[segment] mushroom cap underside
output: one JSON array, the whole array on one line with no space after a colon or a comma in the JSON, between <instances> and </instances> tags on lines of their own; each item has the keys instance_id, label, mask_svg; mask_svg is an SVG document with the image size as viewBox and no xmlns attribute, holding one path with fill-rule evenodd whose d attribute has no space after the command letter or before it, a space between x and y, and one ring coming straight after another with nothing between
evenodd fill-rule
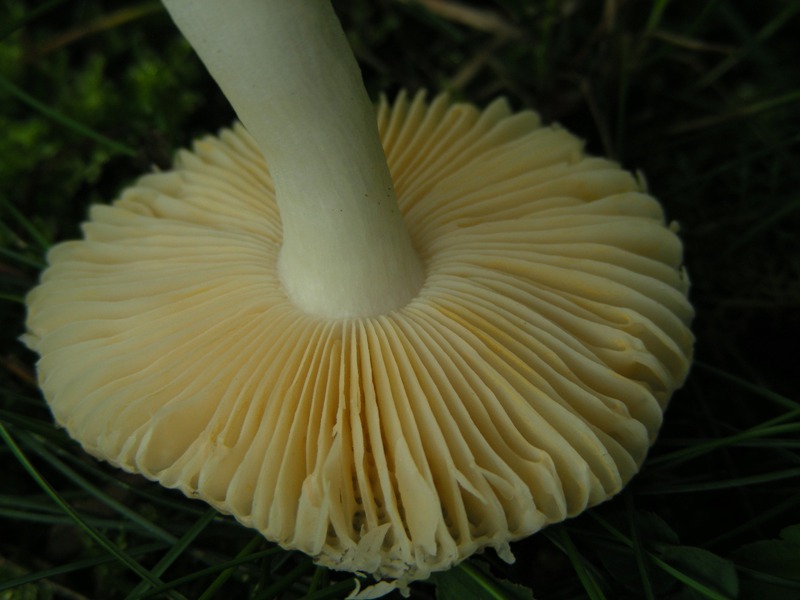
<instances>
[{"instance_id":1,"label":"mushroom cap underside","mask_svg":"<svg viewBox=\"0 0 800 600\"><path fill-rule=\"evenodd\" d=\"M302 550L327 566L407 581L424 578L489 545L508 557L507 544L613 496L635 474L656 436L670 395L685 379L693 349L681 243L638 180L608 160L585 156L581 141L560 127L542 126L534 112L512 113L502 100L481 111L470 105L401 95L391 107L383 100L378 109L379 129L402 212L427 276L420 294L402 309L373 318L327 319L304 314L287 299L276 271L282 229L267 164L241 125L196 142L193 151L180 151L173 170L144 176L111 205L93 206L82 239L53 247L40 284L29 294L26 343L40 354L38 372L42 389L56 419L90 454L206 501L285 547Z\"/></svg>"}]
</instances>

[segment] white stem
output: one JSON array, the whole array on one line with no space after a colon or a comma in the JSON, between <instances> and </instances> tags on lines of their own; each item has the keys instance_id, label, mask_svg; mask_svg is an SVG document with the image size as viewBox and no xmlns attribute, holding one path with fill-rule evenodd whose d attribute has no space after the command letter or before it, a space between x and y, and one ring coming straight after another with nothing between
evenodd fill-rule
<instances>
[{"instance_id":1,"label":"white stem","mask_svg":"<svg viewBox=\"0 0 800 600\"><path fill-rule=\"evenodd\" d=\"M398 207L377 130L374 108L366 94L358 67L334 11L327 0L164 0L165 6L213 76L265 156L274 182L284 233L279 263L281 279L289 296L303 311L325 317L375 316L402 307L417 294L425 278Z\"/></svg>"}]
</instances>

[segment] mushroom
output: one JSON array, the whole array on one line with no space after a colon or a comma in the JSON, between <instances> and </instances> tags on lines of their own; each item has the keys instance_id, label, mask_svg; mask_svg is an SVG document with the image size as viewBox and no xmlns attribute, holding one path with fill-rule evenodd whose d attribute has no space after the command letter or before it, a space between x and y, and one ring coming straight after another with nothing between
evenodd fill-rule
<instances>
[{"instance_id":1,"label":"mushroom","mask_svg":"<svg viewBox=\"0 0 800 600\"><path fill-rule=\"evenodd\" d=\"M169 11L227 95L243 123L178 153L173 170L146 175L111 205L92 206L82 239L53 247L40 283L28 296L27 346L39 353L38 379L56 420L92 455L203 500L281 545L308 553L320 564L407 583L451 566L487 546L511 561L509 543L612 497L637 472L656 437L668 399L688 373L693 342L681 243L641 181L608 160L584 155L581 140L558 126L543 126L533 111L513 113L503 99L481 109L440 96L428 102L424 94L379 101L377 120L345 38L328 1L240 0L235 11L214 0L166 0Z\"/></svg>"}]
</instances>

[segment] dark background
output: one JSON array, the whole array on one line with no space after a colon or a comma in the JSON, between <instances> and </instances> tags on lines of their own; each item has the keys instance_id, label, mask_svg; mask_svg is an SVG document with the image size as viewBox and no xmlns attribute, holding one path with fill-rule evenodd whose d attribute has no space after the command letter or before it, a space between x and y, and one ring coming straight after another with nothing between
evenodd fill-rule
<instances>
[{"instance_id":1,"label":"dark background","mask_svg":"<svg viewBox=\"0 0 800 600\"><path fill-rule=\"evenodd\" d=\"M640 475L620 496L582 516L513 545L517 563L505 566L490 552L411 590L413 598L530 598L531 589L537 599L608 598L800 598L800 408L797 377L800 333L800 35L800 4L788 0L640 1L549 0L473 2L335 1L372 97L405 89L449 90L454 97L483 105L502 94L517 108L532 108L585 138L589 153L610 156L629 169L642 171L671 219L680 222L695 309L696 362L686 386L674 396L662 433ZM303 556L278 550L257 535L179 495L92 461L54 427L36 388L32 356L16 340L23 331L25 292L35 283L49 244L77 236L89 204L112 201L126 185L154 165L167 169L174 151L232 122L232 110L157 2L2 0L0 4L0 331L0 419L6 435L0 449L0 586L2 598L137 598L148 591L135 567L110 554L90 532L99 532L130 559L151 570L175 547L163 583L185 578L172 591L188 598L210 597L239 598L338 598L353 588L348 575L317 569ZM23 456L92 528L80 528L25 468Z\"/></svg>"}]
</instances>

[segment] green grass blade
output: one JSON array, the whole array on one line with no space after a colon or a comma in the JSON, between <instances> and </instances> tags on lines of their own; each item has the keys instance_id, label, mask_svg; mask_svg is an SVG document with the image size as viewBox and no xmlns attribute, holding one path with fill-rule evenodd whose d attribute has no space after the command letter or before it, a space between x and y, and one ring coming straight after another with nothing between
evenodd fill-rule
<instances>
[{"instance_id":1,"label":"green grass blade","mask_svg":"<svg viewBox=\"0 0 800 600\"><path fill-rule=\"evenodd\" d=\"M4 248L0 248L0 256L8 258L18 263L34 268L38 270L42 269L47 265L42 261L36 260L16 252Z\"/></svg>"},{"instance_id":2,"label":"green grass blade","mask_svg":"<svg viewBox=\"0 0 800 600\"><path fill-rule=\"evenodd\" d=\"M93 568L114 562L116 559L111 556L102 556L72 562L60 566L31 573L0 582L0 592L4 592L28 584L35 583L42 580L77 571ZM126 553L132 557L144 556L163 549L168 546L158 543L154 543L128 549ZM12 594L11 598L15 598Z\"/></svg>"},{"instance_id":3,"label":"green grass blade","mask_svg":"<svg viewBox=\"0 0 800 600\"><path fill-rule=\"evenodd\" d=\"M356 590L356 579L350 579L342 581L303 597L303 600L326 600L330 598L334 598L338 599L347 597Z\"/></svg>"},{"instance_id":4,"label":"green grass blade","mask_svg":"<svg viewBox=\"0 0 800 600\"><path fill-rule=\"evenodd\" d=\"M758 160L770 156L776 156L785 152L789 148L800 142L800 134L793 134L748 152L742 156L727 161L706 171L701 172L690 178L677 182L671 187L660 193L658 197L664 200L672 198L696 188L699 184L718 179L725 174L737 172Z\"/></svg>"},{"instance_id":5,"label":"green grass blade","mask_svg":"<svg viewBox=\"0 0 800 600\"><path fill-rule=\"evenodd\" d=\"M324 587L327 581L327 576L328 570L325 568L318 565L311 579L306 596L311 594Z\"/></svg>"},{"instance_id":6,"label":"green grass blade","mask_svg":"<svg viewBox=\"0 0 800 600\"><path fill-rule=\"evenodd\" d=\"M653 30L658 27L662 19L663 14L669 3L669 0L655 0L652 5L652 8L645 27L645 31L648 32Z\"/></svg>"},{"instance_id":7,"label":"green grass blade","mask_svg":"<svg viewBox=\"0 0 800 600\"><path fill-rule=\"evenodd\" d=\"M615 131L614 146L613 150L614 154L613 158L620 161L624 161L624 153L627 146L625 138L627 130L627 103L629 91L631 63L632 61L631 55L632 51L628 44L623 42L620 52L622 61L627 67L620 70L620 78L617 90L616 99Z\"/></svg>"},{"instance_id":8,"label":"green grass blade","mask_svg":"<svg viewBox=\"0 0 800 600\"><path fill-rule=\"evenodd\" d=\"M242 556L241 553L236 558L217 565L198 570L193 573L170 581L153 588L144 594L141 598L149 598L159 596L184 584L189 583L208 576L218 574L229 569L233 569L241 565L284 552L281 548L276 546L262 551Z\"/></svg>"},{"instance_id":9,"label":"green grass blade","mask_svg":"<svg viewBox=\"0 0 800 600\"><path fill-rule=\"evenodd\" d=\"M589 600L605 600L605 596L595 578L587 568L583 557L578 551L564 527L559 527L552 530L546 530L549 539L566 554L587 594Z\"/></svg>"},{"instance_id":10,"label":"green grass blade","mask_svg":"<svg viewBox=\"0 0 800 600\"><path fill-rule=\"evenodd\" d=\"M663 570L668 573L702 596L711 600L732 600L732 599L717 592L679 570L673 567L658 557L651 555L651 560Z\"/></svg>"},{"instance_id":11,"label":"green grass blade","mask_svg":"<svg viewBox=\"0 0 800 600\"><path fill-rule=\"evenodd\" d=\"M270 585L265 588L256 595L254 600L270 600L277 597L307 573L314 567L313 563L310 558L303 561L291 570L282 573L280 577ZM211 600L213 595L204 594L197 600Z\"/></svg>"},{"instance_id":12,"label":"green grass blade","mask_svg":"<svg viewBox=\"0 0 800 600\"><path fill-rule=\"evenodd\" d=\"M132 485L123 480L117 478L100 468L99 463L84 461L68 452L56 449L55 452L61 460L68 464L76 471L82 471L90 476L117 486L132 494L158 506L187 515L193 519L200 518L205 512L205 507L197 503L191 502L182 497L175 499L158 493L162 489L154 486L142 486ZM240 527L234 519L224 519L219 524L227 524L232 527Z\"/></svg>"},{"instance_id":13,"label":"green grass blade","mask_svg":"<svg viewBox=\"0 0 800 600\"><path fill-rule=\"evenodd\" d=\"M19 436L31 450L75 484L86 492L141 528L141 530L162 541L175 545L179 540L174 536L114 499L82 477L48 450L32 436L20 432Z\"/></svg>"},{"instance_id":14,"label":"green grass blade","mask_svg":"<svg viewBox=\"0 0 800 600\"><path fill-rule=\"evenodd\" d=\"M760 385L751 382L706 363L699 361L695 361L692 368L699 368L734 383L740 387L756 394L784 408L792 410L800 410L800 402L791 399L774 392Z\"/></svg>"},{"instance_id":15,"label":"green grass blade","mask_svg":"<svg viewBox=\"0 0 800 600\"><path fill-rule=\"evenodd\" d=\"M196 538L219 514L215 509L211 508L200 518L196 521L159 561L151 571L151 574L155 577L161 577L168 568L177 560ZM128 596L128 600L132 600L139 597L151 587L148 581L141 581Z\"/></svg>"},{"instance_id":16,"label":"green grass blade","mask_svg":"<svg viewBox=\"0 0 800 600\"><path fill-rule=\"evenodd\" d=\"M787 499L755 515L752 515L739 526L727 530L722 534L709 540L704 543L704 547L712 547L716 545L721 544L729 540L734 539L760 525L766 523L778 516L791 511L797 511L800 506L800 495L794 494L790 494Z\"/></svg>"},{"instance_id":17,"label":"green grass blade","mask_svg":"<svg viewBox=\"0 0 800 600\"><path fill-rule=\"evenodd\" d=\"M689 447L656 457L648 462L649 467L659 466L667 464L673 466L686 462L719 449L738 445L744 442L785 434L795 434L800 433L800 422L788 424L771 426L767 424L758 425L750 429L728 436L695 443ZM797 417L793 413L790 418Z\"/></svg>"},{"instance_id":18,"label":"green grass blade","mask_svg":"<svg viewBox=\"0 0 800 600\"><path fill-rule=\"evenodd\" d=\"M60 430L55 429L51 423L32 417L30 417L7 410L0 409L0 421L13 425L16 427L24 429L30 433L34 433L39 436L44 437L51 441L58 443L63 443L67 442L69 438ZM14 401L20 402L15 397Z\"/></svg>"},{"instance_id":19,"label":"green grass blade","mask_svg":"<svg viewBox=\"0 0 800 600\"><path fill-rule=\"evenodd\" d=\"M3 198L0 201L3 211L7 212L17 223L23 227L40 248L41 250L45 251L51 246L51 242L41 233L35 225L12 204L7 199Z\"/></svg>"},{"instance_id":20,"label":"green grass blade","mask_svg":"<svg viewBox=\"0 0 800 600\"><path fill-rule=\"evenodd\" d=\"M212 583L208 586L204 595L213 596L214 593L223 586L228 579L234 574L235 567L228 567L222 571ZM238 554L236 558L244 558L250 556L263 540L260 535L257 535L252 538Z\"/></svg>"},{"instance_id":21,"label":"green grass blade","mask_svg":"<svg viewBox=\"0 0 800 600\"><path fill-rule=\"evenodd\" d=\"M162 585L161 581L150 574L148 570L112 542L108 538L85 521L85 519L72 508L39 473L16 443L4 425L0 422L0 436L9 448L12 454L36 483L72 520L79 528L102 548L130 570L140 577L148 581L155 586ZM172 593L168 596L174 600L185 600L180 594Z\"/></svg>"},{"instance_id":22,"label":"green grass blade","mask_svg":"<svg viewBox=\"0 0 800 600\"><path fill-rule=\"evenodd\" d=\"M475 582L479 588L483 590L487 599L500 600L506 600L506 596L491 583L481 572L474 568L466 562L462 562L456 567L466 574L468 578Z\"/></svg>"},{"instance_id":23,"label":"green grass blade","mask_svg":"<svg viewBox=\"0 0 800 600\"><path fill-rule=\"evenodd\" d=\"M771 471L760 474L743 477L708 482L649 486L640 488L639 493L648 495L679 494L685 494L730 489L737 489L743 487L763 484L790 479L800 478L800 467L776 471Z\"/></svg>"},{"instance_id":24,"label":"green grass blade","mask_svg":"<svg viewBox=\"0 0 800 600\"><path fill-rule=\"evenodd\" d=\"M776 225L794 212L800 209L800 197L793 197L784 201L776 200L780 207L752 226L740 236L737 237L733 243L726 248L725 252L731 253L746 245L751 243L756 238L773 231Z\"/></svg>"},{"instance_id":25,"label":"green grass blade","mask_svg":"<svg viewBox=\"0 0 800 600\"><path fill-rule=\"evenodd\" d=\"M800 3L791 2L786 4L785 8L742 45L737 52L727 58L700 78L690 89L692 93L707 87L717 81L727 72L743 62L745 58L756 50L763 47L765 41L771 37L786 24L791 21L795 14L800 11ZM729 15L734 14L729 11Z\"/></svg>"},{"instance_id":26,"label":"green grass blade","mask_svg":"<svg viewBox=\"0 0 800 600\"><path fill-rule=\"evenodd\" d=\"M644 594L645 600L655 600L655 595L647 563L647 552L644 546L638 524L636 522L636 510L633 503L633 496L627 492L624 496L626 511L626 515L631 533L631 548L633 552Z\"/></svg>"},{"instance_id":27,"label":"green grass blade","mask_svg":"<svg viewBox=\"0 0 800 600\"><path fill-rule=\"evenodd\" d=\"M39 514L23 511L5 510L0 510L0 516L15 520L21 522L25 522L58 525L67 525L72 524L72 520L66 515L62 514L48 515L50 514ZM121 531L137 532L137 528L131 528L128 521L117 519L109 519L86 517L85 522L96 529L113 529Z\"/></svg>"},{"instance_id":28,"label":"green grass blade","mask_svg":"<svg viewBox=\"0 0 800 600\"><path fill-rule=\"evenodd\" d=\"M669 574L677 580L683 583L703 596L715 600L732 600L715 591L683 572L673 567L651 552L647 552L647 558L664 571ZM599 515L595 511L590 513L596 522L612 536L616 540L629 548L633 548L634 544L633 540L620 531L605 519Z\"/></svg>"},{"instance_id":29,"label":"green grass blade","mask_svg":"<svg viewBox=\"0 0 800 600\"><path fill-rule=\"evenodd\" d=\"M50 0L34 8L30 8L20 19L7 24L4 28L0 28L0 41L4 40L18 29L33 21L40 16L48 12L63 2L65 0Z\"/></svg>"},{"instance_id":30,"label":"green grass blade","mask_svg":"<svg viewBox=\"0 0 800 600\"><path fill-rule=\"evenodd\" d=\"M12 294L5 293L0 291L0 300L1 300L15 304L25 305L25 301L24 297Z\"/></svg>"},{"instance_id":31,"label":"green grass blade","mask_svg":"<svg viewBox=\"0 0 800 600\"><path fill-rule=\"evenodd\" d=\"M688 132L705 129L759 114L784 105L793 105L800 101L800 91L794 90L777 97L764 99L742 106L736 107L726 112L716 111L711 115L679 123L665 132L669 135L684 134Z\"/></svg>"},{"instance_id":32,"label":"green grass blade","mask_svg":"<svg viewBox=\"0 0 800 600\"><path fill-rule=\"evenodd\" d=\"M0 90L4 90L51 120L69 129L104 146L115 153L130 156L136 156L137 152L132 148L118 142L99 133L71 118L55 110L23 91L0 74Z\"/></svg>"},{"instance_id":33,"label":"green grass blade","mask_svg":"<svg viewBox=\"0 0 800 600\"><path fill-rule=\"evenodd\" d=\"M800 591L800 582L796 579L790 579L766 573L747 567L737 565L737 571L747 574L751 578L755 580L789 589L797 590Z\"/></svg>"}]
</instances>

